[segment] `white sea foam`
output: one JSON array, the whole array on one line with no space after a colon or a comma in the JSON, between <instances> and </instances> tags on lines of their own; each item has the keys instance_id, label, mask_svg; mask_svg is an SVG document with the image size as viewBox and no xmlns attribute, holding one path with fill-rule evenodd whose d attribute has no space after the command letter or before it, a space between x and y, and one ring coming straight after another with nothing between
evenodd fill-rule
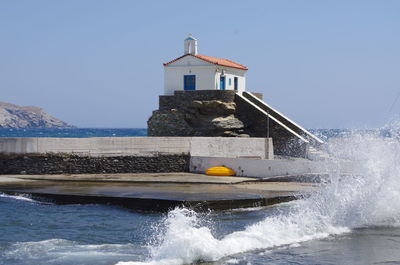
<instances>
[{"instance_id":1,"label":"white sea foam","mask_svg":"<svg viewBox=\"0 0 400 265\"><path fill-rule=\"evenodd\" d=\"M256 207L242 208L238 208L230 210L228 211L231 212L247 212L258 211L263 209L267 207L265 206L261 207Z\"/></svg>"},{"instance_id":2,"label":"white sea foam","mask_svg":"<svg viewBox=\"0 0 400 265\"><path fill-rule=\"evenodd\" d=\"M7 198L9 198L17 200L27 201L32 202L36 202L36 201L30 198L25 195L12 195L1 193L0 192L0 197Z\"/></svg>"},{"instance_id":3,"label":"white sea foam","mask_svg":"<svg viewBox=\"0 0 400 265\"><path fill-rule=\"evenodd\" d=\"M382 138L372 135L355 135L347 138L333 141L329 144L329 149L338 159L329 162L337 165L337 171L331 174L330 184L323 187L310 197L293 202L273 216L269 216L259 222L249 226L243 230L234 232L219 239L214 236L209 227L201 225L200 218L193 211L186 209L176 209L170 212L164 223L164 232L159 235L161 242L151 247L151 256L148 261L138 262L119 262L118 265L158 264L162 265L185 264L197 261L214 261L233 254L260 249L266 249L281 246L296 246L300 242L327 237L332 235L350 232L353 228L384 225L396 226L400 224L400 150L399 140L395 138ZM350 161L360 174L343 176L341 170L343 159Z\"/></svg>"},{"instance_id":4,"label":"white sea foam","mask_svg":"<svg viewBox=\"0 0 400 265\"><path fill-rule=\"evenodd\" d=\"M21 242L15 243L9 247L3 254L5 258L10 258L14 260L20 260L24 265L27 260L31 265L33 261L37 264L43 264L43 262L50 263L54 262L58 264L56 260L62 260L67 263L71 262L71 264L75 263L77 259L94 261L98 260L103 262L106 259L112 260L119 259L131 259L137 257L132 253L132 249L136 249L139 247L132 244L101 244L97 245L91 244L84 245L77 242L61 239L51 239L47 240L34 242Z\"/></svg>"}]
</instances>

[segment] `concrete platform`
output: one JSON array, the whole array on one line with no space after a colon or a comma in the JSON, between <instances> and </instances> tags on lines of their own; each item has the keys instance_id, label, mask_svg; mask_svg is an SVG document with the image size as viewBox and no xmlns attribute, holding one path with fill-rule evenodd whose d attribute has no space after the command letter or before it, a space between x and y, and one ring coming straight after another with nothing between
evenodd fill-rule
<instances>
[{"instance_id":1,"label":"concrete platform","mask_svg":"<svg viewBox=\"0 0 400 265\"><path fill-rule=\"evenodd\" d=\"M248 181L254 181L254 178L240 177L232 176L234 177L224 176L225 177L217 176L210 176L203 174L199 174L183 172L178 172L174 173L130 173L108 174L64 174L56 175L58 174L46 175L13 175L9 176L5 175L0 175L0 184L2 181L2 177L9 177L21 180L38 180L61 181L73 181L96 182L121 182L144 183L192 183L215 184L215 183L228 184L238 183Z\"/></svg>"},{"instance_id":2,"label":"concrete platform","mask_svg":"<svg viewBox=\"0 0 400 265\"><path fill-rule=\"evenodd\" d=\"M217 210L271 205L276 203L288 201L295 199L300 195L307 194L317 188L318 184L290 182L266 182L252 178L236 177L226 177L208 176L200 174L184 173L142 173L140 174L93 174L71 175L26 175L0 176L0 191L6 193L28 194L38 200L55 202L61 204L82 204L91 203L116 205L138 210L155 211L165 211L181 205L200 210L212 209Z\"/></svg>"}]
</instances>

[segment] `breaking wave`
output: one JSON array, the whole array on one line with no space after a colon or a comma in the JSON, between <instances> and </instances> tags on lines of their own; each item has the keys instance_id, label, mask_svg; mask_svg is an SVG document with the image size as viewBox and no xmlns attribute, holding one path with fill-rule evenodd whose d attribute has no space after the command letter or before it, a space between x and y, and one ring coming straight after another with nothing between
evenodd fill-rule
<instances>
[{"instance_id":1,"label":"breaking wave","mask_svg":"<svg viewBox=\"0 0 400 265\"><path fill-rule=\"evenodd\" d=\"M247 227L241 231L236 231L220 238L214 235L210 226L206 225L198 214L188 209L179 208L169 212L167 217L161 225L162 229L157 241L150 246L150 258L145 261L119 262L118 265L156 264L161 265L184 264L200 261L215 261L238 253L281 246L286 246L310 240L324 238L334 235L350 232L354 228L373 226L398 226L400 222L400 160L400 143L397 130L392 130L391 137L383 137L378 133L356 134L340 138L334 138L329 141L326 149L335 157L325 162L335 169L330 174L329 182L309 197L292 202L278 209L273 215ZM350 167L355 174L342 175L342 172L348 172Z\"/></svg>"},{"instance_id":2,"label":"breaking wave","mask_svg":"<svg viewBox=\"0 0 400 265\"><path fill-rule=\"evenodd\" d=\"M28 197L28 195L13 195L5 194L0 192L0 198L6 198L18 200L32 202L38 202Z\"/></svg>"}]
</instances>

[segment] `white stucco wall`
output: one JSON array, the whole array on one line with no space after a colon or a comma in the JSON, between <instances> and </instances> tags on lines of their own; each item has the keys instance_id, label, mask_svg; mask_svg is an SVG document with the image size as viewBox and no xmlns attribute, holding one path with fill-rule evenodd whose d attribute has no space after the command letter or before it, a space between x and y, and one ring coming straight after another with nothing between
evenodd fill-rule
<instances>
[{"instance_id":1,"label":"white stucco wall","mask_svg":"<svg viewBox=\"0 0 400 265\"><path fill-rule=\"evenodd\" d=\"M225 67L217 66L215 66L216 71L215 80L215 89L220 89L220 78L222 70L224 70L225 78L225 89L228 90L234 90L234 77L238 77L238 92L242 92L246 90L245 77L245 75L246 71L238 69ZM231 79L231 84L229 84L229 79Z\"/></svg>"},{"instance_id":2,"label":"white stucco wall","mask_svg":"<svg viewBox=\"0 0 400 265\"><path fill-rule=\"evenodd\" d=\"M238 77L238 92L242 92L245 91L245 75L246 71L238 69L219 66L212 64L191 56L187 56L164 67L164 95L173 95L175 90L184 90L184 75L196 75L196 90L207 90L220 89L220 76L223 69L226 77L226 90L234 90L234 76ZM231 83L229 86L229 79L231 79Z\"/></svg>"},{"instance_id":3,"label":"white stucco wall","mask_svg":"<svg viewBox=\"0 0 400 265\"><path fill-rule=\"evenodd\" d=\"M173 95L175 90L184 90L184 75L195 75L196 90L210 90L215 89L215 67L212 65L208 66L197 66L187 67L183 66L168 67L164 67L164 95Z\"/></svg>"},{"instance_id":4,"label":"white stucco wall","mask_svg":"<svg viewBox=\"0 0 400 265\"><path fill-rule=\"evenodd\" d=\"M308 174L323 174L332 171L334 167L333 163L322 162L318 161L312 161L304 159L299 159L295 160L291 159L282 159L272 160L260 159L238 158L217 157L213 157L191 156L190 165L190 171L197 173L204 173L208 168L216 166L223 166L231 168L235 171L237 176L247 177L266 178L281 176L286 176ZM349 169L348 164L350 163L344 163L343 168Z\"/></svg>"}]
</instances>

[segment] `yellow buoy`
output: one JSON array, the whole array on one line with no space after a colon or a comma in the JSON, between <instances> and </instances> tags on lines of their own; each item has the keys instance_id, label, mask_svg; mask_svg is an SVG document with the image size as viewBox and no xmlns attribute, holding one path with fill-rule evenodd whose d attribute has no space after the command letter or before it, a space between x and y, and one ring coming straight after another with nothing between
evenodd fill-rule
<instances>
[{"instance_id":1,"label":"yellow buoy","mask_svg":"<svg viewBox=\"0 0 400 265\"><path fill-rule=\"evenodd\" d=\"M237 173L231 169L226 167L210 167L212 168L208 168L205 172L206 175L217 176L233 176Z\"/></svg>"}]
</instances>

